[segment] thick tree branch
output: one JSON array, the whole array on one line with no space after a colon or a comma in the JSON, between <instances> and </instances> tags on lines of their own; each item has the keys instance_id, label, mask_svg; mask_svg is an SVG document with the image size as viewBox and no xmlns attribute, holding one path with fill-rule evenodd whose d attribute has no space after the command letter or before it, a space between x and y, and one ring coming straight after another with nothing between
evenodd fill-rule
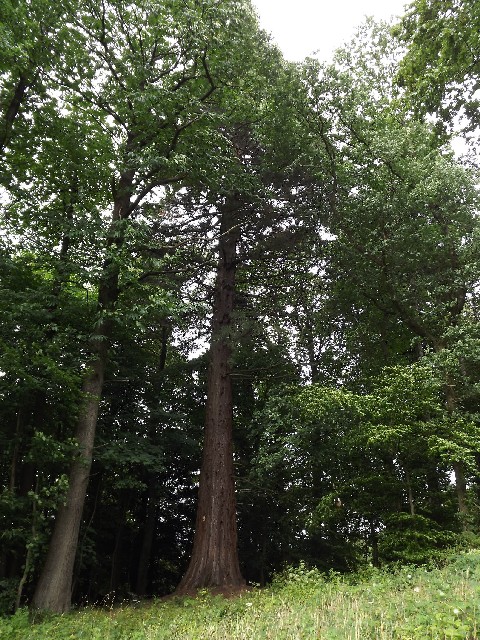
<instances>
[{"instance_id":1,"label":"thick tree branch","mask_svg":"<svg viewBox=\"0 0 480 640\"><path fill-rule=\"evenodd\" d=\"M23 72L20 75L12 96L5 111L5 115L3 121L0 131L0 151L2 151L9 142L12 130L13 124L20 110L21 105L32 82L28 78L27 73Z\"/></svg>"}]
</instances>

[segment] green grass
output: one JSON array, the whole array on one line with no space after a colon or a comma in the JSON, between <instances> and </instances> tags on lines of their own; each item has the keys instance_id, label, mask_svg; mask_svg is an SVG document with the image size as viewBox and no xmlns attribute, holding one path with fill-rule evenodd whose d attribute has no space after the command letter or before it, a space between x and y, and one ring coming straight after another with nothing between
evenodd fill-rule
<instances>
[{"instance_id":1,"label":"green grass","mask_svg":"<svg viewBox=\"0 0 480 640\"><path fill-rule=\"evenodd\" d=\"M0 640L233 640L246 639L305 640L317 638L324 640L412 639L416 640L462 638L470 640L480 638L480 550L453 556L444 567L430 570L405 566L394 573L371 570L366 573L345 578L334 575L326 578L316 571L302 567L287 572L266 589L248 592L237 598L227 599L205 593L196 598L175 599L107 609L87 609L60 616L53 616L33 625L29 623L27 610L20 611L13 617L0 619Z\"/></svg>"}]
</instances>

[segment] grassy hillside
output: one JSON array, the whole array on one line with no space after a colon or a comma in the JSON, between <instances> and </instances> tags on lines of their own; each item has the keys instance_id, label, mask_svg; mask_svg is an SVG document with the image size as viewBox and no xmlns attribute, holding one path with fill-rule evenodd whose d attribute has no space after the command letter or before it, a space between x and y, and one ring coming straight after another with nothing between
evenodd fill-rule
<instances>
[{"instance_id":1,"label":"grassy hillside","mask_svg":"<svg viewBox=\"0 0 480 640\"><path fill-rule=\"evenodd\" d=\"M20 611L14 617L0 620L0 640L174 640L305 639L338 640L431 639L462 638L470 640L480 638L480 550L454 556L443 568L432 569L404 567L393 573L372 570L365 574L343 578L334 575L326 578L317 572L301 568L288 572L267 589L250 591L237 598L227 599L205 593L196 598L175 599L114 607L109 609L86 609L62 616L52 617L30 626L27 611Z\"/></svg>"}]
</instances>

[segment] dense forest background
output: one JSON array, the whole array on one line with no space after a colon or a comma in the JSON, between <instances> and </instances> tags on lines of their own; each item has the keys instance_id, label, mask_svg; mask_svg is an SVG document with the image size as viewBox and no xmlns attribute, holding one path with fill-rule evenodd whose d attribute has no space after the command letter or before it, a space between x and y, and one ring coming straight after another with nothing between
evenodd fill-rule
<instances>
[{"instance_id":1,"label":"dense forest background","mask_svg":"<svg viewBox=\"0 0 480 640\"><path fill-rule=\"evenodd\" d=\"M247 581L264 585L276 570L301 561L324 570L351 571L366 563L425 562L455 544L477 544L480 491L479 375L480 371L478 173L476 149L480 77L480 3L455 0L415 0L395 27L365 22L355 39L326 65L310 58L300 65L287 62L259 26L249 0L64 0L0 0L0 613L25 605L59 612L81 603L194 590L199 587L240 588ZM451 138L464 143L463 159L452 153Z\"/></svg>"}]
</instances>

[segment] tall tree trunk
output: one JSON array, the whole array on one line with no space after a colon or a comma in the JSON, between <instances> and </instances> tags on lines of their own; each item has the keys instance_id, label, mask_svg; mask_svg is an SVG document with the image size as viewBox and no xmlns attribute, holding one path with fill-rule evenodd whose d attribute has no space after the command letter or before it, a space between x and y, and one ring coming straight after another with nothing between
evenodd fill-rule
<instances>
[{"instance_id":1,"label":"tall tree trunk","mask_svg":"<svg viewBox=\"0 0 480 640\"><path fill-rule=\"evenodd\" d=\"M138 596L145 596L148 589L148 585L149 571L156 523L157 505L157 495L156 486L153 475L149 475L149 482L146 509L146 514L143 532L142 541L138 566L135 591Z\"/></svg>"},{"instance_id":2,"label":"tall tree trunk","mask_svg":"<svg viewBox=\"0 0 480 640\"><path fill-rule=\"evenodd\" d=\"M233 413L232 386L230 373L231 341L230 331L234 302L236 267L236 249L240 234L236 214L240 208L238 200L232 198L225 206L222 211L219 245L219 256L214 299L208 379L203 458L200 477L196 525L192 555L189 566L177 589L178 594L194 592L200 588L215 588L234 591L242 588L246 585L239 567L237 543L236 506L233 459Z\"/></svg>"},{"instance_id":3,"label":"tall tree trunk","mask_svg":"<svg viewBox=\"0 0 480 640\"><path fill-rule=\"evenodd\" d=\"M415 505L412 487L410 474L407 468L404 468L405 474L405 478L407 490L407 494L410 513L411 516L415 516Z\"/></svg>"},{"instance_id":4,"label":"tall tree trunk","mask_svg":"<svg viewBox=\"0 0 480 640\"><path fill-rule=\"evenodd\" d=\"M111 561L110 584L110 590L112 597L114 597L121 584L122 574L122 565L121 558L124 545L125 522L128 506L128 500L123 508L121 514L121 520L116 527L115 540Z\"/></svg>"},{"instance_id":5,"label":"tall tree trunk","mask_svg":"<svg viewBox=\"0 0 480 640\"><path fill-rule=\"evenodd\" d=\"M452 465L454 473L458 505L458 510L462 520L463 520L463 529L468 529L465 518L468 514L467 497L467 486L465 476L463 460L455 460ZM457 399L455 391L455 387L451 380L447 378L447 382L445 386L446 406L448 411L453 413L455 411L457 403Z\"/></svg>"},{"instance_id":6,"label":"tall tree trunk","mask_svg":"<svg viewBox=\"0 0 480 640\"><path fill-rule=\"evenodd\" d=\"M10 467L10 471L9 490L13 495L15 492L17 481L17 475L18 459L20 451L20 445L25 419L23 406L18 407L17 414L14 445L14 449L12 455Z\"/></svg>"},{"instance_id":7,"label":"tall tree trunk","mask_svg":"<svg viewBox=\"0 0 480 640\"><path fill-rule=\"evenodd\" d=\"M443 491L441 486L439 474L437 466L432 463L427 463L425 474L426 475L427 497L427 501L431 516L435 520L441 522L443 519L444 508L443 503Z\"/></svg>"},{"instance_id":8,"label":"tall tree trunk","mask_svg":"<svg viewBox=\"0 0 480 640\"><path fill-rule=\"evenodd\" d=\"M34 549L32 545L28 545L25 560L24 570L17 588L17 592L15 606L15 612L20 608L22 597L24 587L28 579L33 563ZM32 541L35 538L38 524L37 520L38 514L37 503L34 497L32 501L32 523L31 527ZM35 489L35 494L38 494L39 488L39 479L38 476Z\"/></svg>"},{"instance_id":9,"label":"tall tree trunk","mask_svg":"<svg viewBox=\"0 0 480 640\"><path fill-rule=\"evenodd\" d=\"M149 579L149 572L156 525L157 507L157 480L154 473L147 473L147 483L148 489L146 499L145 518L139 559L138 564L135 591L138 596L145 596L147 592ZM158 383L161 384L161 379L166 366L169 338L171 330L168 321L161 327L161 349L157 373L158 373ZM155 434L155 429L151 429L149 435L152 439Z\"/></svg>"},{"instance_id":10,"label":"tall tree trunk","mask_svg":"<svg viewBox=\"0 0 480 640\"><path fill-rule=\"evenodd\" d=\"M79 446L79 451L72 465L69 476L69 486L65 503L59 508L45 563L36 586L32 602L32 608L60 613L67 611L71 605L72 586L74 565L83 510L92 460L99 406L102 394L108 354L108 343L111 331L111 323L109 316L118 298L118 286L119 268L115 260L108 256L104 265L98 296L98 307L101 317L91 337L90 346L92 357L82 387L84 400L78 419L75 436ZM122 245L123 237L118 225L128 214L134 174L133 170L127 170L121 177L113 208L112 220L107 245L108 250Z\"/></svg>"},{"instance_id":11,"label":"tall tree trunk","mask_svg":"<svg viewBox=\"0 0 480 640\"><path fill-rule=\"evenodd\" d=\"M467 487L464 470L464 466L462 462L457 461L453 463L453 467L455 478L457 496L459 513L463 515L468 515L467 497ZM466 528L466 524L464 522L464 528Z\"/></svg>"},{"instance_id":12,"label":"tall tree trunk","mask_svg":"<svg viewBox=\"0 0 480 640\"><path fill-rule=\"evenodd\" d=\"M313 313L310 309L305 312L307 317L305 322L304 333L306 341L309 363L312 384L319 382L320 374L315 346L314 338Z\"/></svg>"},{"instance_id":13,"label":"tall tree trunk","mask_svg":"<svg viewBox=\"0 0 480 640\"><path fill-rule=\"evenodd\" d=\"M104 334L95 334L99 345L97 358L90 365L90 370L81 388L86 397L77 424L76 437L79 447L79 451L72 465L69 476L69 486L65 504L60 507L57 513L53 534L49 546L46 561L37 584L32 602L32 608L61 613L67 611L71 604L72 578L79 533L92 459L98 409L103 386L107 352Z\"/></svg>"},{"instance_id":14,"label":"tall tree trunk","mask_svg":"<svg viewBox=\"0 0 480 640\"><path fill-rule=\"evenodd\" d=\"M380 567L380 562L378 542L378 523L372 519L370 522L370 539L372 558L372 565L377 568Z\"/></svg>"}]
</instances>

